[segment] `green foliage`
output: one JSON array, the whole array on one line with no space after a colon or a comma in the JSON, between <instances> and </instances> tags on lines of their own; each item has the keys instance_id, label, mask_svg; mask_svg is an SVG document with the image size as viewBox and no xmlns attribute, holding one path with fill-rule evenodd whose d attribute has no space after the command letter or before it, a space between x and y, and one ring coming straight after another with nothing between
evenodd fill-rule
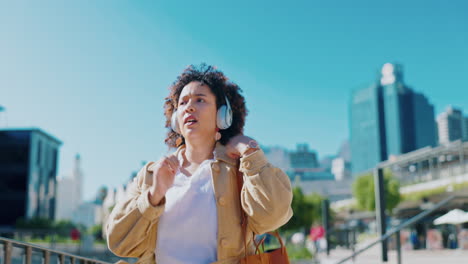
<instances>
[{"instance_id":1,"label":"green foliage","mask_svg":"<svg viewBox=\"0 0 468 264\"><path fill-rule=\"evenodd\" d=\"M375 206L374 177L372 173L368 173L358 177L353 184L353 194L357 202L359 209L371 211L375 210ZM385 195L386 201L386 209L390 212L396 207L401 200L401 196L399 192L399 183L392 175L390 171L386 170L384 172L384 187L386 191Z\"/></svg>"},{"instance_id":2,"label":"green foliage","mask_svg":"<svg viewBox=\"0 0 468 264\"><path fill-rule=\"evenodd\" d=\"M296 245L298 246L292 245L287 245L286 247L288 256L290 260L299 260L312 259L313 255L312 254L305 246L301 245Z\"/></svg>"},{"instance_id":3,"label":"green foliage","mask_svg":"<svg viewBox=\"0 0 468 264\"><path fill-rule=\"evenodd\" d=\"M25 242L38 244L41 243L47 243L49 244L54 243L73 244L78 244L81 242L78 240L73 240L68 237L61 237L53 235L47 235L49 236L45 236L42 238L37 237L27 238L24 240ZM15 239L19 240L21 239L17 238Z\"/></svg>"},{"instance_id":4,"label":"green foliage","mask_svg":"<svg viewBox=\"0 0 468 264\"><path fill-rule=\"evenodd\" d=\"M94 225L94 226L90 228L89 232L95 239L96 240L103 240L103 234L102 225Z\"/></svg>"},{"instance_id":5,"label":"green foliage","mask_svg":"<svg viewBox=\"0 0 468 264\"><path fill-rule=\"evenodd\" d=\"M305 228L309 228L313 222L321 222L321 203L324 198L317 194L313 194L306 196L302 193L302 191L299 187L293 188L293 199L292 203L293 215L289 222L284 225L280 230L299 230Z\"/></svg>"},{"instance_id":6,"label":"green foliage","mask_svg":"<svg viewBox=\"0 0 468 264\"><path fill-rule=\"evenodd\" d=\"M53 222L49 219L36 217L38 218L27 219L27 220L22 218L17 220L15 227L19 229L35 229L48 230L52 228L53 226Z\"/></svg>"},{"instance_id":7,"label":"green foliage","mask_svg":"<svg viewBox=\"0 0 468 264\"><path fill-rule=\"evenodd\" d=\"M407 201L416 201L421 200L426 197L430 197L430 196L439 194L443 193L447 191L447 186L442 186L444 187L438 187L433 189L415 192L414 192L407 194L403 194L402 196L402 200Z\"/></svg>"},{"instance_id":8,"label":"green foliage","mask_svg":"<svg viewBox=\"0 0 468 264\"><path fill-rule=\"evenodd\" d=\"M70 232L74 229L77 228L76 224L73 223L73 222L66 220L62 220L57 222L54 224L54 231L57 232L58 235L64 237L68 237L70 236Z\"/></svg>"},{"instance_id":9,"label":"green foliage","mask_svg":"<svg viewBox=\"0 0 468 264\"><path fill-rule=\"evenodd\" d=\"M288 231L282 232L281 231L281 236L285 244L288 256L290 260L300 260L311 259L313 258L313 254L305 247L305 243L302 243L298 245L296 245L286 242L290 240L295 231L289 230ZM265 243L265 251L279 248L281 246L279 242L276 238L272 238L269 243Z\"/></svg>"},{"instance_id":10,"label":"green foliage","mask_svg":"<svg viewBox=\"0 0 468 264\"><path fill-rule=\"evenodd\" d=\"M409 201L415 201L423 199L425 197L430 197L430 196L439 194L447 192L447 189L450 187L446 185L445 186L437 187L432 189L421 191L404 194L402 196L402 200ZM460 183L452 184L451 186L453 189L453 191L461 190L467 188L468 188L468 182L464 182Z\"/></svg>"},{"instance_id":11,"label":"green foliage","mask_svg":"<svg viewBox=\"0 0 468 264\"><path fill-rule=\"evenodd\" d=\"M29 230L35 230L41 233L45 232L48 233L53 233L57 234L61 238L69 238L71 230L77 228L83 233L85 227L81 225L74 224L73 222L67 220L63 220L55 222L49 219L45 218L33 218L31 219L19 219L14 226L18 229ZM40 235L41 239L45 239L44 235Z\"/></svg>"}]
</instances>

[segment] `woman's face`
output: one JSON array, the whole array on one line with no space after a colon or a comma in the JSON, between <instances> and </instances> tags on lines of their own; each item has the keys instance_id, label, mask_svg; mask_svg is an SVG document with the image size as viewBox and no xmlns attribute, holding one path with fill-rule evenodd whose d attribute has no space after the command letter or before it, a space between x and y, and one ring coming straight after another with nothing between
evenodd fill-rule
<instances>
[{"instance_id":1,"label":"woman's face","mask_svg":"<svg viewBox=\"0 0 468 264\"><path fill-rule=\"evenodd\" d=\"M177 119L182 136L187 140L213 140L216 132L216 117L217 113L216 98L207 85L201 85L201 83L197 81L192 81L184 87L180 95L177 108Z\"/></svg>"}]
</instances>

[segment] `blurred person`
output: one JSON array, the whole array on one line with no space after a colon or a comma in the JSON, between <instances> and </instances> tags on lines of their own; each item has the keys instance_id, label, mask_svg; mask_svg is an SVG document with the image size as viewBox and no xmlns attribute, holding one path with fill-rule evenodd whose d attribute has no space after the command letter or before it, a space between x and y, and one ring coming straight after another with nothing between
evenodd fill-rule
<instances>
[{"instance_id":1,"label":"blurred person","mask_svg":"<svg viewBox=\"0 0 468 264\"><path fill-rule=\"evenodd\" d=\"M289 178L283 171L270 164L255 140L243 134L243 130L247 113L244 98L238 85L233 83L220 71L213 67L203 64L197 67L192 65L185 69L172 85L164 106L166 121L165 125L169 129L165 142L169 147L178 149L156 162L149 162L140 171L132 184L127 198L116 205L109 218L107 225L107 241L109 249L118 256L138 258L138 263L164 264L171 263L239 263L239 259L245 256L254 254L255 249L252 240L255 234L262 234L276 229L285 224L292 216L292 193ZM244 232L241 226L241 209L247 214L247 245L245 245ZM240 198L238 188L237 175L238 171L242 172L243 182Z\"/></svg>"},{"instance_id":2,"label":"blurred person","mask_svg":"<svg viewBox=\"0 0 468 264\"><path fill-rule=\"evenodd\" d=\"M322 225L317 224L313 224L311 229L310 230L310 238L313 242L315 250L315 254L316 253L320 252L321 246L319 241L324 238L325 234L325 230Z\"/></svg>"}]
</instances>

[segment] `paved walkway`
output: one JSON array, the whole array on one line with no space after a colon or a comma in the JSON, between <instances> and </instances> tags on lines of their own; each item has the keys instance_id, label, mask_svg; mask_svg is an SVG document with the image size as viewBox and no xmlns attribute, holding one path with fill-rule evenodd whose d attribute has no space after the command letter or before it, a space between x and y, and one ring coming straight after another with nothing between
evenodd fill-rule
<instances>
[{"instance_id":1,"label":"paved walkway","mask_svg":"<svg viewBox=\"0 0 468 264\"><path fill-rule=\"evenodd\" d=\"M468 250L449 250L446 249L442 250L402 250L402 262L400 263L407 264L413 263L420 264L468 264ZM393 250L388 253L389 262L381 262L381 256L380 247L376 246L356 257L355 261L349 261L346 263L361 264L374 264L378 263L397 264L397 258L396 251ZM326 253L319 253L319 264L335 264L339 261L351 255L351 251L344 249L338 249L330 251L330 256L326 257Z\"/></svg>"}]
</instances>

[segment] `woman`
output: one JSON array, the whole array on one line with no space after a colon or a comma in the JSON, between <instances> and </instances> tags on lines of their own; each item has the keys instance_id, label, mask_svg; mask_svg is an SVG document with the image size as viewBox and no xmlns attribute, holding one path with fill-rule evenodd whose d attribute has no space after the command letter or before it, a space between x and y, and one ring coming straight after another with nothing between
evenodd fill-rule
<instances>
[{"instance_id":1,"label":"woman","mask_svg":"<svg viewBox=\"0 0 468 264\"><path fill-rule=\"evenodd\" d=\"M184 70L171 87L165 105L166 127L170 128L165 144L178 149L173 153L156 162L150 162L141 169L128 191L127 199L117 204L113 210L107 224L107 238L109 249L117 255L123 257L137 257L140 263L239 263L240 258L254 253L252 241L253 233L260 234L277 229L288 221L292 215L291 203L292 197L290 181L284 172L270 164L256 142L251 138L242 134L246 115L245 101L238 86L230 82L224 74L210 66L202 65L198 67L191 66ZM241 225L241 206L247 217L247 247L245 247L243 231ZM244 181L240 196L238 191L237 174L238 170L242 172Z\"/></svg>"}]
</instances>

